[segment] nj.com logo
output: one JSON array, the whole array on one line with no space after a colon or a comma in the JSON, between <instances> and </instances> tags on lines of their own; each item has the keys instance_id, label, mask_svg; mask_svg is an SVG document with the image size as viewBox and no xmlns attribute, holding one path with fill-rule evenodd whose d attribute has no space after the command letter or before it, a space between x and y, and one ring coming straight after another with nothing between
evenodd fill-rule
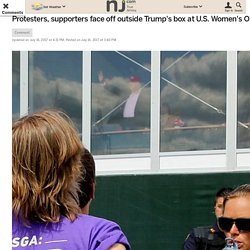
<instances>
[{"instance_id":1,"label":"nj.com logo","mask_svg":"<svg viewBox=\"0 0 250 250\"><path fill-rule=\"evenodd\" d=\"M123 1L118 4L117 0L107 0L106 3L106 8L107 12L113 11L114 12L124 12L126 8L125 0L121 0Z\"/></svg>"}]
</instances>

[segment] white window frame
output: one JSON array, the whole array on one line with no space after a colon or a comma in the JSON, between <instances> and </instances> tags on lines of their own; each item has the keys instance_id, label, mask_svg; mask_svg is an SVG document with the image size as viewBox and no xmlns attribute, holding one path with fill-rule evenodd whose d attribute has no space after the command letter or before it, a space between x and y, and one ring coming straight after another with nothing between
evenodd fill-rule
<instances>
[{"instance_id":1,"label":"white window frame","mask_svg":"<svg viewBox=\"0 0 250 250\"><path fill-rule=\"evenodd\" d=\"M173 152L160 152L160 63L161 51L151 51L151 113L154 117L151 114L150 147L150 153L140 154L105 155L99 156L95 156L97 175L135 174L150 174L173 173L212 173L221 172L248 171L250 167L250 149L237 149L237 51L227 51L227 62L226 107L226 150L212 150ZM91 149L91 51L83 51L82 86L83 107L82 112L83 125L82 135L84 146ZM28 51L20 51L20 116L28 114L29 101L28 56Z\"/></svg>"}]
</instances>

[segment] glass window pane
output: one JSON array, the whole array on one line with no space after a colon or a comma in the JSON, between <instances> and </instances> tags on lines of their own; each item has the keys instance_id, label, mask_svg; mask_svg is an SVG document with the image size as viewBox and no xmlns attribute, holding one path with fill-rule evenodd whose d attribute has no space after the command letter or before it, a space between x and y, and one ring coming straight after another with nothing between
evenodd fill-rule
<instances>
[{"instance_id":1,"label":"glass window pane","mask_svg":"<svg viewBox=\"0 0 250 250\"><path fill-rule=\"evenodd\" d=\"M104 52L92 52L92 143L92 152L96 154L112 154L135 153L142 153L149 152L150 124L150 73L151 53L142 51L138 52L120 52L106 51Z\"/></svg>"},{"instance_id":2,"label":"glass window pane","mask_svg":"<svg viewBox=\"0 0 250 250\"><path fill-rule=\"evenodd\" d=\"M20 116L20 51L13 51L12 54L12 119L13 121L18 119Z\"/></svg>"},{"instance_id":3,"label":"glass window pane","mask_svg":"<svg viewBox=\"0 0 250 250\"><path fill-rule=\"evenodd\" d=\"M49 51L45 51L41 52L29 52L29 112L33 112L40 109L47 108L54 108L62 110L68 114L75 123L80 132L82 129L82 52L55 51L57 52Z\"/></svg>"},{"instance_id":4,"label":"glass window pane","mask_svg":"<svg viewBox=\"0 0 250 250\"><path fill-rule=\"evenodd\" d=\"M226 90L226 52L201 52L165 51L161 53L161 140L160 145L161 151L168 152L177 151L200 150L206 150L225 149L225 120Z\"/></svg>"},{"instance_id":5,"label":"glass window pane","mask_svg":"<svg viewBox=\"0 0 250 250\"><path fill-rule=\"evenodd\" d=\"M243 51L238 53L238 75L237 73L238 79L238 134L237 147L240 148L250 148L250 108L249 110L250 104L250 86L249 82L250 76L250 51Z\"/></svg>"}]
</instances>

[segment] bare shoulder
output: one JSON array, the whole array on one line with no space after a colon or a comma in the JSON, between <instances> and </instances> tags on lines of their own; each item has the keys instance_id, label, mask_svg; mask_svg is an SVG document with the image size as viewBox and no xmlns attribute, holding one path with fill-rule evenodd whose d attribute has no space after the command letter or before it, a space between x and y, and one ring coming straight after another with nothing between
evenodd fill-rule
<instances>
[{"instance_id":1,"label":"bare shoulder","mask_svg":"<svg viewBox=\"0 0 250 250\"><path fill-rule=\"evenodd\" d=\"M111 250L126 250L125 246L123 244L117 243L115 244L110 248L108 249Z\"/></svg>"}]
</instances>

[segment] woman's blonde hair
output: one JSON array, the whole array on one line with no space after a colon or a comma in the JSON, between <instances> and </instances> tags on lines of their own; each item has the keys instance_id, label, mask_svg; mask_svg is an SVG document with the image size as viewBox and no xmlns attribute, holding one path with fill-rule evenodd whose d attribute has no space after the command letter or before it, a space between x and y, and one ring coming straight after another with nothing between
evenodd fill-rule
<instances>
[{"instance_id":1,"label":"woman's blonde hair","mask_svg":"<svg viewBox=\"0 0 250 250\"><path fill-rule=\"evenodd\" d=\"M237 187L227 195L226 196L224 199L223 206L225 209L225 205L229 199L230 200L236 198L249 196L250 198L250 184L243 184Z\"/></svg>"},{"instance_id":2,"label":"woman's blonde hair","mask_svg":"<svg viewBox=\"0 0 250 250\"><path fill-rule=\"evenodd\" d=\"M23 117L13 124L12 129L12 201L13 213L26 224L32 221L57 222L60 220L60 216L63 215L73 221L79 212L78 200L79 182L82 175L80 158L83 148L78 133L69 117L63 112L48 110L39 112Z\"/></svg>"}]
</instances>

